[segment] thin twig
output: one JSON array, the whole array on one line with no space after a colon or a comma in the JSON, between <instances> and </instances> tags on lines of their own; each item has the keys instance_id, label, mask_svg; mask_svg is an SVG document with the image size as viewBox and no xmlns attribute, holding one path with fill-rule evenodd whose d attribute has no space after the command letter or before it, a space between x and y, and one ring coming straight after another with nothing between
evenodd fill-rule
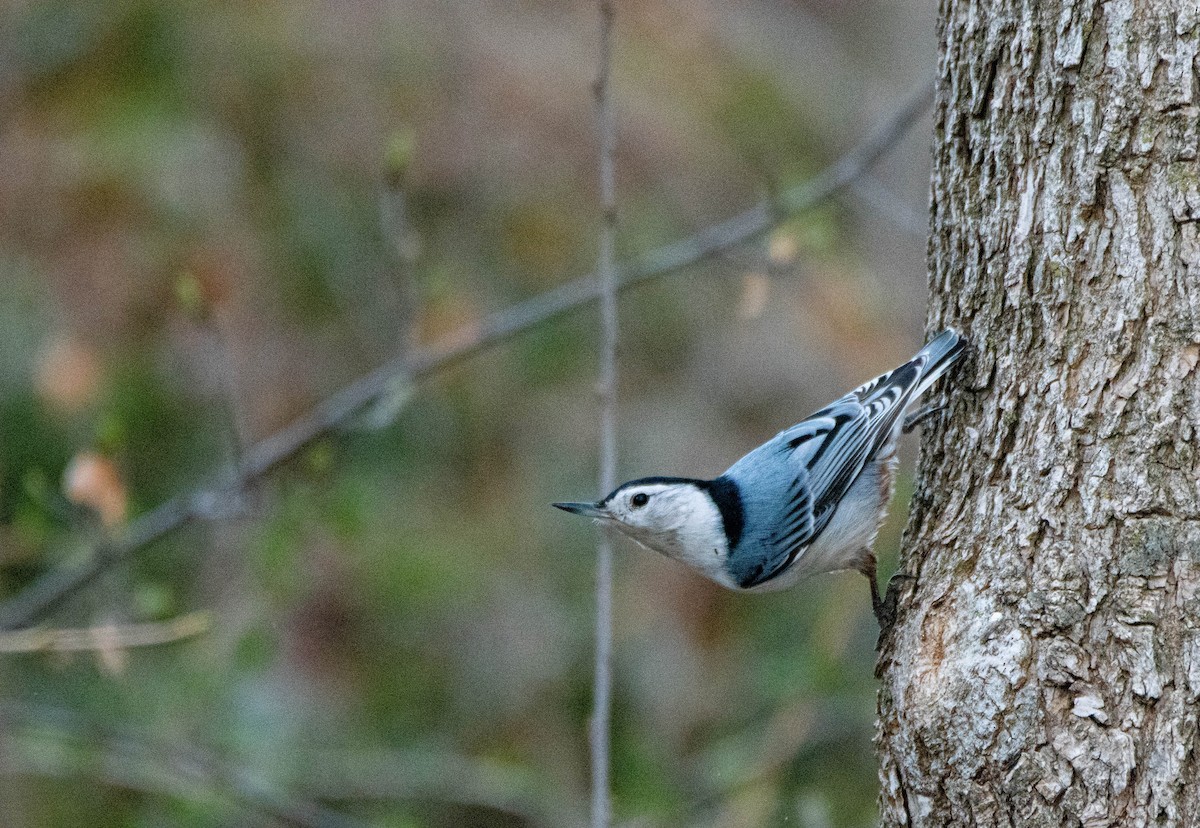
<instances>
[{"instance_id":1,"label":"thin twig","mask_svg":"<svg viewBox=\"0 0 1200 828\"><path fill-rule=\"evenodd\" d=\"M352 421L363 410L399 384L415 382L458 363L472 355L600 297L600 279L592 273L488 316L480 324L457 331L439 342L396 357L318 403L308 414L248 448L244 456L242 474L233 490L204 490L182 495L165 502L130 523L120 539L99 544L79 563L51 570L0 607L0 631L24 627L45 616L111 566L166 535L195 521L226 518L242 490L297 454L311 442ZM932 100L932 84L927 83L872 135L813 178L783 194L775 203L762 203L683 240L656 249L639 262L618 270L619 290L680 270L763 234L783 220L826 201L872 167L927 110Z\"/></svg>"},{"instance_id":2,"label":"thin twig","mask_svg":"<svg viewBox=\"0 0 1200 828\"><path fill-rule=\"evenodd\" d=\"M415 281L421 244L410 217L408 202L407 172L413 152L413 137L406 131L393 136L379 204L380 229L388 244L395 265L393 275L385 284L387 295L382 303L389 315L396 319L391 325L397 332L395 345L405 349L414 338L414 327L422 312L423 297Z\"/></svg>"},{"instance_id":3,"label":"thin twig","mask_svg":"<svg viewBox=\"0 0 1200 828\"><path fill-rule=\"evenodd\" d=\"M69 709L0 699L0 785L10 776L35 774L67 778L95 774L110 783L150 793L184 798L199 790L296 825L362 825L333 805L421 802L449 808L472 807L506 815L533 828L579 824L582 816L565 800L564 791L540 780L513 774L506 763L437 749L414 748L395 750L306 746L286 791L271 791L254 778L253 768L239 766L205 748L168 739L119 731Z\"/></svg>"},{"instance_id":4,"label":"thin twig","mask_svg":"<svg viewBox=\"0 0 1200 828\"><path fill-rule=\"evenodd\" d=\"M525 775L504 762L435 748L409 747L395 750L371 749L305 749L304 761L297 763L298 776L294 788L319 801L331 803L418 802L448 806L465 806L510 815L510 821L532 828L548 828L583 824L584 816L570 799L570 791L546 778Z\"/></svg>"},{"instance_id":5,"label":"thin twig","mask_svg":"<svg viewBox=\"0 0 1200 828\"><path fill-rule=\"evenodd\" d=\"M114 786L140 792L186 800L219 798L271 821L297 828L366 828L367 823L317 802L271 789L250 769L232 766L208 751L118 733L96 725L80 726L77 714L55 710L57 722L52 723L39 717L31 721L28 734L14 738L9 761L0 771L68 778L91 776ZM17 704L5 703L0 713L27 717L34 711ZM57 739L52 750L45 749L46 736Z\"/></svg>"},{"instance_id":6,"label":"thin twig","mask_svg":"<svg viewBox=\"0 0 1200 828\"><path fill-rule=\"evenodd\" d=\"M0 633L0 653L67 652L102 650L108 648L121 649L170 643L202 634L211 627L211 619L207 612L197 611L167 621L132 624L109 624L77 629L34 629Z\"/></svg>"},{"instance_id":7,"label":"thin twig","mask_svg":"<svg viewBox=\"0 0 1200 828\"><path fill-rule=\"evenodd\" d=\"M910 205L873 176L865 175L850 184L850 192L855 199L913 238L924 239L928 237L929 229L929 218Z\"/></svg>"},{"instance_id":8,"label":"thin twig","mask_svg":"<svg viewBox=\"0 0 1200 828\"><path fill-rule=\"evenodd\" d=\"M247 442L248 427L239 400L238 378L234 357L229 346L228 338L219 326L216 319L210 316L201 321L201 329L210 340L213 356L217 363L218 381L220 385L220 400L228 434L229 452L234 461L231 465L235 472L240 465L244 446Z\"/></svg>"},{"instance_id":9,"label":"thin twig","mask_svg":"<svg viewBox=\"0 0 1200 828\"><path fill-rule=\"evenodd\" d=\"M613 0L599 0L600 24L599 67L595 90L599 139L599 184L602 221L600 229L597 271L600 285L601 339L598 389L600 421L599 489L601 498L616 486L616 358L618 331L617 301L618 279L615 258L616 212L615 172L615 122L611 92L612 39L615 10ZM595 598L596 602L593 707L590 728L592 795L591 814L592 828L608 828L611 821L610 741L612 673L613 550L609 536L601 529L597 543Z\"/></svg>"}]
</instances>

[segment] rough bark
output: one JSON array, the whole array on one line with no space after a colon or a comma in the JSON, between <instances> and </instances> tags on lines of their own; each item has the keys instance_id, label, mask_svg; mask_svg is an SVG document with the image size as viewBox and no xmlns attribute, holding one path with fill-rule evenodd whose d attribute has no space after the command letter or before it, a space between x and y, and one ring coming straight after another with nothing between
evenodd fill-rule
<instances>
[{"instance_id":1,"label":"rough bark","mask_svg":"<svg viewBox=\"0 0 1200 828\"><path fill-rule=\"evenodd\" d=\"M899 620L880 646L879 744L883 825L1200 826L1200 369L1200 110L1200 4L1195 0L1072 2L1068 0L943 0L940 28L941 54L934 154L931 329L959 325L973 343L973 355L951 381L950 404L941 425L928 433L900 569L917 576L899 586Z\"/></svg>"}]
</instances>

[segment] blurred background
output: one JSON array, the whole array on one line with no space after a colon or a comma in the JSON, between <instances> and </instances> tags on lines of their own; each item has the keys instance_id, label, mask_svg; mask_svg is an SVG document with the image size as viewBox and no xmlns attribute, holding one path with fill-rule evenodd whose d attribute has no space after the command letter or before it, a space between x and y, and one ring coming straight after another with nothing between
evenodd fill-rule
<instances>
[{"instance_id":1,"label":"blurred background","mask_svg":"<svg viewBox=\"0 0 1200 828\"><path fill-rule=\"evenodd\" d=\"M405 1L7 0L0 8L0 601L173 495L228 481L239 447L272 433L406 346L468 330L485 315L590 271L598 225L593 99L598 23L594 2ZM253 490L228 520L185 527L109 572L43 622L57 637L0 633L0 824L4 826L213 826L238 825L575 826L586 821L595 530L548 504L596 497L595 306L538 327L395 396L395 419L376 415L315 443ZM614 779L617 822L632 826L869 826L875 818L873 615L861 575L826 576L779 595L730 595L672 563L622 542L617 548ZM924 120L857 186L749 246L634 289L621 297L620 475L715 475L751 447L919 348L924 319L929 120ZM807 178L855 144L935 72L934 0L619 0L614 86L619 123L620 252L627 259L691 234ZM910 442L893 517L879 542L883 574L891 574L911 478Z\"/></svg>"}]
</instances>

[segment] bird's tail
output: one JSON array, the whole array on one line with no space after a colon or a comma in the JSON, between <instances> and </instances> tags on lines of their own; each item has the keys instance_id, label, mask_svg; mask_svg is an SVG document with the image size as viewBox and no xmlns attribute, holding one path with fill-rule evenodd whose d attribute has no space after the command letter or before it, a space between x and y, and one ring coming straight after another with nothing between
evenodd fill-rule
<instances>
[{"instance_id":1,"label":"bird's tail","mask_svg":"<svg viewBox=\"0 0 1200 828\"><path fill-rule=\"evenodd\" d=\"M958 332L952 329L946 329L925 345L923 349L915 355L911 363L919 366L920 376L915 388L909 399L915 400L931 387L940 377L962 357L967 343Z\"/></svg>"}]
</instances>

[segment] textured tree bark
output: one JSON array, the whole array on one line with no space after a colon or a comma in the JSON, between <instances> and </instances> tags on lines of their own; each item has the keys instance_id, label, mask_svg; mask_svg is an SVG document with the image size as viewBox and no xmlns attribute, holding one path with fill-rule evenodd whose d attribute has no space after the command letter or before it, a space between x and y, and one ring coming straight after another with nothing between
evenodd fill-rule
<instances>
[{"instance_id":1,"label":"textured tree bark","mask_svg":"<svg viewBox=\"0 0 1200 828\"><path fill-rule=\"evenodd\" d=\"M934 155L931 330L958 325L972 342L973 355L950 380L950 408L925 437L920 486L913 505L900 568L916 578L900 584L898 621L880 645L879 744L883 825L1200 826L1200 316L1200 4L1195 0L1072 2L1068 0L944 0Z\"/></svg>"}]
</instances>

